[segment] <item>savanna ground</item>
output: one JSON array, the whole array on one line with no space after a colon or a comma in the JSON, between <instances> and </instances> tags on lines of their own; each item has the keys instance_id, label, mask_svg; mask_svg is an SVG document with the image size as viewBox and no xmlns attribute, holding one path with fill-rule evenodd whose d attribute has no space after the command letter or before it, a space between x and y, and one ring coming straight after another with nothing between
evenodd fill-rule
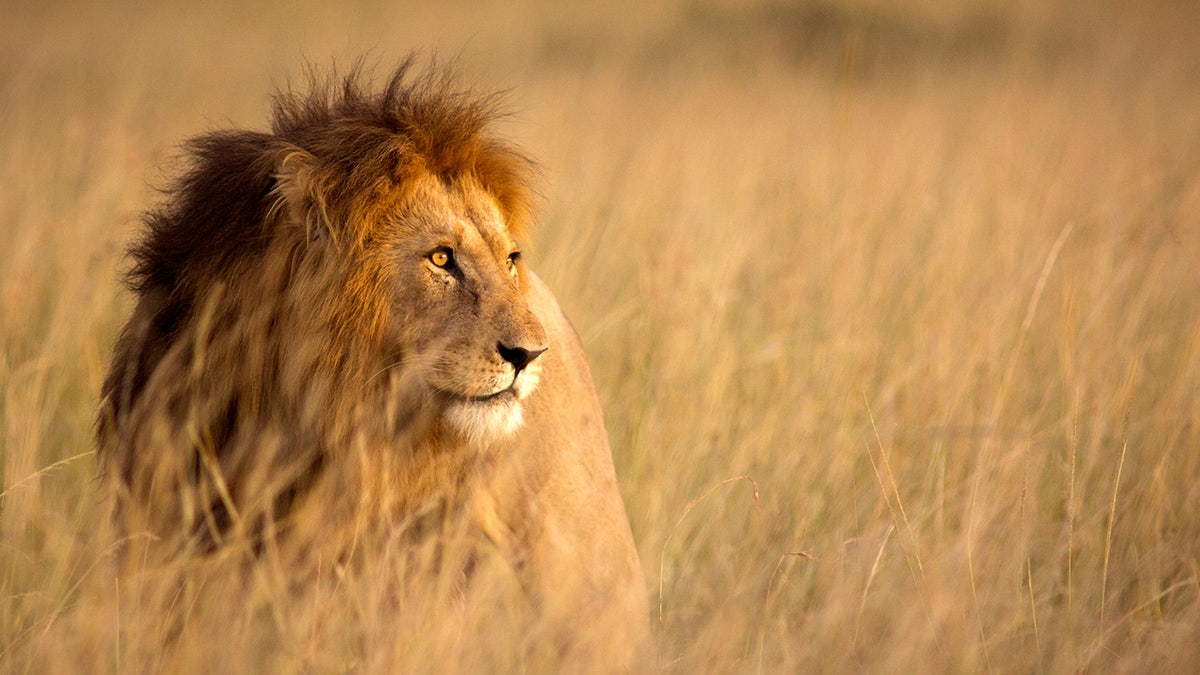
<instances>
[{"instance_id":1,"label":"savanna ground","mask_svg":"<svg viewBox=\"0 0 1200 675\"><path fill-rule=\"evenodd\" d=\"M111 541L91 447L96 397L109 349L131 303L119 280L124 245L171 172L181 139L212 128L265 125L270 90L300 75L302 62L347 62L364 52L384 70L413 47L456 58L465 81L508 88L515 113L501 127L540 158L547 179L531 260L571 314L590 354L650 595L658 667L668 671L1187 671L1200 661L1200 54L1200 12L1192 3L1040 2L829 0L807 3L693 1L618 8L545 2L334 5L330 3L4 3L0 23L0 669L9 672L232 669L389 671L388 654L426 670L473 670L436 625L380 625L369 582L325 597L321 622L305 607L224 597L230 616L271 609L277 637L267 642L193 620L197 636L169 660L155 662L153 638L131 626L112 586Z\"/></svg>"}]
</instances>

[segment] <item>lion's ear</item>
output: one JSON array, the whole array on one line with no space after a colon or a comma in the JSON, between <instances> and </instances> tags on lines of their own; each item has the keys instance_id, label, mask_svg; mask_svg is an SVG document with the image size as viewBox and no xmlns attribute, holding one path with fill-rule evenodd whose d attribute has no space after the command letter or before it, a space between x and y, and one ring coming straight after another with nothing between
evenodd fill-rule
<instances>
[{"instance_id":1,"label":"lion's ear","mask_svg":"<svg viewBox=\"0 0 1200 675\"><path fill-rule=\"evenodd\" d=\"M275 187L273 191L277 201L273 208L283 214L289 222L303 229L308 240L327 240L331 233L327 217L320 181L315 167L316 163L311 154L295 146L290 146L277 152L275 166Z\"/></svg>"}]
</instances>

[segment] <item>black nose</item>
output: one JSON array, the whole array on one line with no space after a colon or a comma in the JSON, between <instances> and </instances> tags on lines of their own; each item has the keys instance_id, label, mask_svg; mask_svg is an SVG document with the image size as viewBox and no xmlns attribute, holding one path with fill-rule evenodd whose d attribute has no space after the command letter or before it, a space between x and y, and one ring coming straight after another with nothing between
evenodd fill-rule
<instances>
[{"instance_id":1,"label":"black nose","mask_svg":"<svg viewBox=\"0 0 1200 675\"><path fill-rule=\"evenodd\" d=\"M513 365L515 371L519 373L521 371L541 354L546 351L546 348L527 349L522 347L509 347L501 343L497 343L498 351L503 359Z\"/></svg>"}]
</instances>

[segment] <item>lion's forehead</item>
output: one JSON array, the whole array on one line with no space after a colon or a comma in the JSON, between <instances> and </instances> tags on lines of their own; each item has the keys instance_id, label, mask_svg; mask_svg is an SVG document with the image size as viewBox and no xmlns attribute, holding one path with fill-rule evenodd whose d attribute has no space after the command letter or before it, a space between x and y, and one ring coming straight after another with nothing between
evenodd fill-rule
<instances>
[{"instance_id":1,"label":"lion's forehead","mask_svg":"<svg viewBox=\"0 0 1200 675\"><path fill-rule=\"evenodd\" d=\"M497 256L506 256L511 245L511 241L501 222L495 219L482 218L477 214L468 213L466 218L459 220L456 225L458 232L458 239L469 247L474 248L479 247L487 249Z\"/></svg>"},{"instance_id":2,"label":"lion's forehead","mask_svg":"<svg viewBox=\"0 0 1200 675\"><path fill-rule=\"evenodd\" d=\"M471 248L483 247L495 255L505 256L510 252L513 242L496 198L471 180L462 180L449 183L431 178L422 184L412 193L413 203L418 205L428 227L442 229L455 240Z\"/></svg>"},{"instance_id":3,"label":"lion's forehead","mask_svg":"<svg viewBox=\"0 0 1200 675\"><path fill-rule=\"evenodd\" d=\"M512 244L496 198L488 192L471 181L467 181L456 185L442 187L450 196L450 202L461 220L469 224L474 231L493 249L506 249Z\"/></svg>"},{"instance_id":4,"label":"lion's forehead","mask_svg":"<svg viewBox=\"0 0 1200 675\"><path fill-rule=\"evenodd\" d=\"M461 221L466 221L474 225L487 240L506 241L511 239L497 198L469 177L447 182L428 175L414 179L402 192L398 204L401 211L417 212L427 219L451 226Z\"/></svg>"}]
</instances>

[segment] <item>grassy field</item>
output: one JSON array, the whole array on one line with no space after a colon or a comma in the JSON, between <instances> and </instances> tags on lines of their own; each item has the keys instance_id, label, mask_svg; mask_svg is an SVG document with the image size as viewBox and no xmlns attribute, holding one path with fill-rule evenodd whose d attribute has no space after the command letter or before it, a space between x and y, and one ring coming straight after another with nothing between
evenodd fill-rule
<instances>
[{"instance_id":1,"label":"grassy field","mask_svg":"<svg viewBox=\"0 0 1200 675\"><path fill-rule=\"evenodd\" d=\"M602 2L570 8L547 2L336 8L331 2L119 5L7 2L0 11L0 621L0 672L48 672L239 669L390 671L385 655L406 655L405 667L433 671L478 669L436 625L378 625L369 582L325 598L326 622L276 598L276 642L222 637L221 626L200 627L189 651L157 663L155 631L139 631L113 592L112 543L92 450L92 421L108 352L131 303L120 283L124 246L172 171L182 138L229 125L263 128L272 90L298 75L305 58L321 65L366 54L385 69L414 47L457 60L465 81L511 90L503 131L537 155L547 177L531 263L558 294L587 345L648 586L657 668L671 672L1123 672L1187 672L1200 658L1200 48L1194 47L1200 16L1192 3L1038 2L826 0L813 3L674 1L622 13Z\"/></svg>"}]
</instances>

